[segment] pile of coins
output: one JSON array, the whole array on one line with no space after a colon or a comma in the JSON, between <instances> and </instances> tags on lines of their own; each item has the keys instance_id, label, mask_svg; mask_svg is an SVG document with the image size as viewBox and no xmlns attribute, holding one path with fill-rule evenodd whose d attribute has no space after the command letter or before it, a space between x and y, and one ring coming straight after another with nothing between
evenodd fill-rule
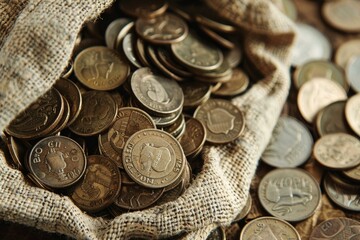
<instances>
[{"instance_id":1,"label":"pile of coins","mask_svg":"<svg viewBox=\"0 0 360 240\"><path fill-rule=\"evenodd\" d=\"M96 216L120 215L124 212L143 209L177 199L189 185L200 161L197 157L205 144L221 144L231 142L239 137L245 126L243 113L226 98L243 93L249 85L249 78L238 66L241 59L241 51L236 28L225 22L216 21L198 13L194 18L185 11L164 1L159 0L150 2L136 1L127 2L122 1L112 9L116 14L105 13L103 21L86 24L74 50L73 60L53 87L11 122L5 133L9 150L16 167L22 170L36 186L69 196L80 209ZM229 40L224 36L231 33ZM205 40L205 33L211 40ZM118 12L122 17L116 18Z\"/></svg>"}]
</instances>

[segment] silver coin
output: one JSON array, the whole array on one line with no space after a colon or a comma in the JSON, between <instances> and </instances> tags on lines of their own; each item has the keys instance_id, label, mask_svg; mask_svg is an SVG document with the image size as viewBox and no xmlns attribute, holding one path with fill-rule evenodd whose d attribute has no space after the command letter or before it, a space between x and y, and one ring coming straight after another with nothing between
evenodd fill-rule
<instances>
[{"instance_id":1,"label":"silver coin","mask_svg":"<svg viewBox=\"0 0 360 240\"><path fill-rule=\"evenodd\" d=\"M326 220L322 222L314 228L308 240L358 240L359 236L360 222L354 220L349 218L339 217L341 218L334 218Z\"/></svg>"},{"instance_id":2,"label":"silver coin","mask_svg":"<svg viewBox=\"0 0 360 240\"><path fill-rule=\"evenodd\" d=\"M279 119L274 129L272 136L268 145L262 155L262 160L269 165L280 168L289 168L298 166L303 164L310 157L312 150L313 143L313 139L309 131L304 125L294 118L286 116L279 117Z\"/></svg>"},{"instance_id":3,"label":"silver coin","mask_svg":"<svg viewBox=\"0 0 360 240\"><path fill-rule=\"evenodd\" d=\"M108 48L114 49L116 40L117 37L122 28L132 21L131 20L126 18L121 18L115 20L109 24L105 32L105 41Z\"/></svg>"},{"instance_id":4,"label":"silver coin","mask_svg":"<svg viewBox=\"0 0 360 240\"><path fill-rule=\"evenodd\" d=\"M295 46L291 54L291 61L292 65L297 66L301 65L311 60L322 59L328 60L331 55L331 51L332 47L328 39L319 31L315 28L309 25L302 23L296 23L297 38L295 41Z\"/></svg>"},{"instance_id":5,"label":"silver coin","mask_svg":"<svg viewBox=\"0 0 360 240\"><path fill-rule=\"evenodd\" d=\"M353 131L359 136L360 136L360 93L354 95L347 100L345 107L345 114L347 122Z\"/></svg>"},{"instance_id":6,"label":"silver coin","mask_svg":"<svg viewBox=\"0 0 360 240\"><path fill-rule=\"evenodd\" d=\"M354 56L351 58L346 66L346 72L347 78L349 82L351 87L354 91L359 93L360 91L360 55L356 55L358 56Z\"/></svg>"},{"instance_id":7,"label":"silver coin","mask_svg":"<svg viewBox=\"0 0 360 240\"><path fill-rule=\"evenodd\" d=\"M123 51L124 53L126 58L128 59L131 64L137 68L141 68L142 66L140 62L138 60L134 51L135 51L133 47L134 43L134 34L132 33L128 33L124 38L122 42Z\"/></svg>"},{"instance_id":8,"label":"silver coin","mask_svg":"<svg viewBox=\"0 0 360 240\"><path fill-rule=\"evenodd\" d=\"M320 188L316 180L307 172L301 169L275 169L264 176L259 185L258 192L259 199L261 204L269 214L284 220L291 222L295 222L303 220L313 215L320 202L321 196Z\"/></svg>"}]
</instances>

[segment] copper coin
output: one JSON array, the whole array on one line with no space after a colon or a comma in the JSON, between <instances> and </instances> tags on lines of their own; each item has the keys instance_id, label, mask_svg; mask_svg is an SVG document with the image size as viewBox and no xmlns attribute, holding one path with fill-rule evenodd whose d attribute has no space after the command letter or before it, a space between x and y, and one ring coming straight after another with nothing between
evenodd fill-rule
<instances>
[{"instance_id":1,"label":"copper coin","mask_svg":"<svg viewBox=\"0 0 360 240\"><path fill-rule=\"evenodd\" d=\"M360 2L353 0L345 0L341 1L326 1L322 7L322 13L326 22L335 28L342 31L347 32L360 32Z\"/></svg>"},{"instance_id":2,"label":"copper coin","mask_svg":"<svg viewBox=\"0 0 360 240\"><path fill-rule=\"evenodd\" d=\"M60 120L55 127L48 135L50 135L59 134L68 124L68 122L70 118L70 106L67 100L65 98L63 99L64 103L64 111Z\"/></svg>"},{"instance_id":3,"label":"copper coin","mask_svg":"<svg viewBox=\"0 0 360 240\"><path fill-rule=\"evenodd\" d=\"M131 135L143 129L151 129L156 128L155 123L147 113L137 108L129 107L119 108L118 117L114 123L109 129L106 135L106 142L110 142L110 144L115 151L116 151L122 156L123 149L125 144Z\"/></svg>"},{"instance_id":4,"label":"copper coin","mask_svg":"<svg viewBox=\"0 0 360 240\"><path fill-rule=\"evenodd\" d=\"M212 94L222 96L234 96L242 93L246 90L250 83L249 78L245 73L244 71L239 68L234 68L232 71L232 75L230 80L222 84L220 88Z\"/></svg>"},{"instance_id":5,"label":"copper coin","mask_svg":"<svg viewBox=\"0 0 360 240\"><path fill-rule=\"evenodd\" d=\"M131 89L138 102L152 114L156 115L161 116L167 115L178 111L182 106L184 100L184 96L182 91L178 84L173 80L163 77L159 75L155 75L150 68L140 68L134 72L131 78Z\"/></svg>"},{"instance_id":6,"label":"copper coin","mask_svg":"<svg viewBox=\"0 0 360 240\"><path fill-rule=\"evenodd\" d=\"M360 165L357 166L357 167L342 171L343 175L344 175L348 178L354 181L359 182L360 182Z\"/></svg>"},{"instance_id":7,"label":"copper coin","mask_svg":"<svg viewBox=\"0 0 360 240\"><path fill-rule=\"evenodd\" d=\"M168 7L168 3L164 0L154 0L150 1L138 0L133 0L131 1L120 1L120 9L125 13L133 17L148 18L153 18L163 14L167 9Z\"/></svg>"},{"instance_id":8,"label":"copper coin","mask_svg":"<svg viewBox=\"0 0 360 240\"><path fill-rule=\"evenodd\" d=\"M356 138L348 134L342 133L332 133L324 136L317 140L314 146L313 152L316 159L320 164L328 168L341 170L342 169L347 169L352 168L360 164L360 141Z\"/></svg>"},{"instance_id":9,"label":"copper coin","mask_svg":"<svg viewBox=\"0 0 360 240\"><path fill-rule=\"evenodd\" d=\"M118 197L115 201L115 205L122 208L132 210L140 210L148 207L153 204L161 197L164 192L164 188L155 189L147 188L144 187L137 184L128 185L123 183L120 193Z\"/></svg>"},{"instance_id":10,"label":"copper coin","mask_svg":"<svg viewBox=\"0 0 360 240\"><path fill-rule=\"evenodd\" d=\"M241 232L240 236L240 240L263 239L289 239L300 240L301 238L298 232L293 226L286 222L278 218L272 217L261 217L251 221L247 224L245 226Z\"/></svg>"},{"instance_id":11,"label":"copper coin","mask_svg":"<svg viewBox=\"0 0 360 240\"><path fill-rule=\"evenodd\" d=\"M64 78L60 78L55 84L54 86L62 95L68 102L70 107L70 116L69 120L67 124L70 125L75 121L79 114L82 107L82 98L81 93L79 89L76 84L69 80Z\"/></svg>"},{"instance_id":12,"label":"copper coin","mask_svg":"<svg viewBox=\"0 0 360 240\"><path fill-rule=\"evenodd\" d=\"M220 46L225 48L227 49L231 49L235 47L235 45L234 43L223 36L222 36L216 32L205 26L199 25L198 27L203 31L205 35L206 35L212 40Z\"/></svg>"},{"instance_id":13,"label":"copper coin","mask_svg":"<svg viewBox=\"0 0 360 240\"><path fill-rule=\"evenodd\" d=\"M342 208L352 211L360 212L360 187L357 185L352 185L342 180L336 175L332 175L328 174L324 179L324 187L325 191L329 197L334 203Z\"/></svg>"},{"instance_id":14,"label":"copper coin","mask_svg":"<svg viewBox=\"0 0 360 240\"><path fill-rule=\"evenodd\" d=\"M341 68L334 64L329 61L323 60L314 60L308 62L297 68L294 74L294 82L297 89L298 89L306 82L314 78L325 78L336 82L342 86L346 92L349 90L349 84L346 79L344 72Z\"/></svg>"},{"instance_id":15,"label":"copper coin","mask_svg":"<svg viewBox=\"0 0 360 240\"><path fill-rule=\"evenodd\" d=\"M350 126L353 131L359 136L360 136L360 121L359 116L360 118L360 110L359 106L360 102L360 93L349 98L349 99L346 103L345 110L345 114L347 122Z\"/></svg>"},{"instance_id":16,"label":"copper coin","mask_svg":"<svg viewBox=\"0 0 360 240\"><path fill-rule=\"evenodd\" d=\"M317 131L320 136L322 136L333 133L337 133L341 132L344 133L353 134L352 131L348 125L345 116L345 109L346 101L339 101L331 104L322 109L318 114L316 118L316 123Z\"/></svg>"},{"instance_id":17,"label":"copper coin","mask_svg":"<svg viewBox=\"0 0 360 240\"><path fill-rule=\"evenodd\" d=\"M194 117L199 120L203 123L206 129L206 141L213 143L225 143L230 142L238 138L242 132L245 126L244 117L240 109L234 105L230 101L219 99L211 99L206 102L197 108L194 114Z\"/></svg>"},{"instance_id":18,"label":"copper coin","mask_svg":"<svg viewBox=\"0 0 360 240\"><path fill-rule=\"evenodd\" d=\"M120 18L111 22L106 29L105 34L105 38L106 46L111 49L114 49L115 47L116 40L119 33L123 28L131 22L131 20L126 18Z\"/></svg>"},{"instance_id":19,"label":"copper coin","mask_svg":"<svg viewBox=\"0 0 360 240\"><path fill-rule=\"evenodd\" d=\"M348 62L346 68L345 67L347 77L351 87L355 92L359 93L360 91L360 54L353 56Z\"/></svg>"},{"instance_id":20,"label":"copper coin","mask_svg":"<svg viewBox=\"0 0 360 240\"><path fill-rule=\"evenodd\" d=\"M321 223L314 228L310 236L309 240L316 240L320 239L325 240L355 240L359 238L360 222L353 220L353 219L341 217L342 218L335 218L326 220Z\"/></svg>"},{"instance_id":21,"label":"copper coin","mask_svg":"<svg viewBox=\"0 0 360 240\"><path fill-rule=\"evenodd\" d=\"M206 41L193 32L190 32L184 40L178 43L171 44L171 50L175 58L182 64L190 69L200 70L205 71L209 70L213 70L219 67L222 63L224 59L223 55L221 51L217 46L212 44L208 41Z\"/></svg>"},{"instance_id":22,"label":"copper coin","mask_svg":"<svg viewBox=\"0 0 360 240\"><path fill-rule=\"evenodd\" d=\"M304 64L309 61L318 59L322 59L326 60L330 59L331 55L331 48L332 50L331 44L327 38L317 29L307 24L301 23L296 23L297 38L295 41L295 46L291 53L291 61L292 65L297 66Z\"/></svg>"},{"instance_id":23,"label":"copper coin","mask_svg":"<svg viewBox=\"0 0 360 240\"><path fill-rule=\"evenodd\" d=\"M313 139L311 134L307 128L300 122L294 118L287 116L283 116L279 118L279 119L273 131L270 141L268 145L264 151L261 157L263 161L271 166L282 168L287 168L296 167L301 165L305 163L309 158L311 156L313 144Z\"/></svg>"},{"instance_id":24,"label":"copper coin","mask_svg":"<svg viewBox=\"0 0 360 240\"><path fill-rule=\"evenodd\" d=\"M166 14L158 16L154 18L150 19L140 18L136 20L135 27L136 31L143 39L152 43L159 44L167 44L176 43L184 40L188 34L188 27L186 22L179 17L170 13L166 13Z\"/></svg>"},{"instance_id":25,"label":"copper coin","mask_svg":"<svg viewBox=\"0 0 360 240\"><path fill-rule=\"evenodd\" d=\"M123 169L122 156L122 155L117 152L112 146L109 139L108 138L108 132L106 132L101 134L100 134L98 138L98 145L101 155L103 155L107 157L113 161L119 168Z\"/></svg>"},{"instance_id":26,"label":"copper coin","mask_svg":"<svg viewBox=\"0 0 360 240\"><path fill-rule=\"evenodd\" d=\"M88 157L88 166L85 173L83 180L79 183L72 193L70 197L79 208L86 211L91 212L97 212L107 207L115 201L120 191L121 183L121 176L118 167L111 160L106 157L98 155L92 155Z\"/></svg>"},{"instance_id":27,"label":"copper coin","mask_svg":"<svg viewBox=\"0 0 360 240\"><path fill-rule=\"evenodd\" d=\"M30 139L31 138L36 138L44 136L50 132L54 129L61 118L64 110L64 102L62 97L56 89L52 88L40 97L26 109L17 116L9 125L6 130L9 134L18 138Z\"/></svg>"},{"instance_id":28,"label":"copper coin","mask_svg":"<svg viewBox=\"0 0 360 240\"><path fill-rule=\"evenodd\" d=\"M335 63L344 69L346 68L347 64L352 57L358 55L360 55L360 39L353 39L349 40L340 45L335 54L335 60L334 58Z\"/></svg>"},{"instance_id":29,"label":"copper coin","mask_svg":"<svg viewBox=\"0 0 360 240\"><path fill-rule=\"evenodd\" d=\"M80 145L73 140L69 138L61 136L52 136L40 140L32 149L29 155L28 163L30 172L43 184L52 188L63 188L74 184L82 177L85 171L87 164L86 156Z\"/></svg>"},{"instance_id":30,"label":"copper coin","mask_svg":"<svg viewBox=\"0 0 360 240\"><path fill-rule=\"evenodd\" d=\"M206 130L203 124L198 120L194 118L190 118L186 120L186 129L185 133L180 140L180 143L183 149L184 153L186 157L190 156L194 154L204 145L206 138Z\"/></svg>"},{"instance_id":31,"label":"copper coin","mask_svg":"<svg viewBox=\"0 0 360 240\"><path fill-rule=\"evenodd\" d=\"M179 84L183 91L184 95L184 101L183 106L188 109L195 108L201 104L209 99L211 94L211 90L212 88L210 83L202 83L195 81L186 81L179 83Z\"/></svg>"},{"instance_id":32,"label":"copper coin","mask_svg":"<svg viewBox=\"0 0 360 240\"><path fill-rule=\"evenodd\" d=\"M133 33L128 33L124 38L122 42L122 48L125 55L128 60L133 66L137 68L141 68L142 66L138 59L137 58L134 47L135 42L135 38Z\"/></svg>"},{"instance_id":33,"label":"copper coin","mask_svg":"<svg viewBox=\"0 0 360 240\"><path fill-rule=\"evenodd\" d=\"M176 181L181 175L186 164L186 160L181 146L176 139L169 134L163 131L154 129L145 129L133 134L126 143L123 152L123 162L124 168L130 177L136 182L144 187L153 188L162 188Z\"/></svg>"},{"instance_id":34,"label":"copper coin","mask_svg":"<svg viewBox=\"0 0 360 240\"><path fill-rule=\"evenodd\" d=\"M301 169L293 169L289 168L287 169L276 169L271 171L262 178L258 188L258 194L261 204L268 213L283 220L291 222L295 222L303 220L313 215L320 202L321 197L321 193L319 185L313 177L307 172Z\"/></svg>"},{"instance_id":35,"label":"copper coin","mask_svg":"<svg viewBox=\"0 0 360 240\"><path fill-rule=\"evenodd\" d=\"M73 124L69 126L70 130L77 134L81 136L92 136L97 134L103 131L109 127L115 120L118 110L117 106L114 100L110 94L106 92L96 91L90 91L82 94L83 104L83 108L82 108L79 116Z\"/></svg>"},{"instance_id":36,"label":"copper coin","mask_svg":"<svg viewBox=\"0 0 360 240\"><path fill-rule=\"evenodd\" d=\"M334 102L347 99L347 95L344 89L338 84L332 81L325 78L313 78L313 79L303 84L298 93L297 101L300 112L303 117L307 122L312 123L317 113L324 107Z\"/></svg>"},{"instance_id":37,"label":"copper coin","mask_svg":"<svg viewBox=\"0 0 360 240\"><path fill-rule=\"evenodd\" d=\"M115 51L105 47L98 46L88 48L79 53L75 59L74 66L75 74L77 78L83 84L87 87L96 90L111 90L116 88L123 84L127 77L130 71L130 67L124 57L120 55Z\"/></svg>"}]
</instances>

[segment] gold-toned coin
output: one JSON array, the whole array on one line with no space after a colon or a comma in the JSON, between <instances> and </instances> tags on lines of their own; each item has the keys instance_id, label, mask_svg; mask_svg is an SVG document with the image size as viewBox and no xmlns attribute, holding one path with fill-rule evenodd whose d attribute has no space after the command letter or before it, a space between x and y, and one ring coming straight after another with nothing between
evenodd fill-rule
<instances>
[{"instance_id":1,"label":"gold-toned coin","mask_svg":"<svg viewBox=\"0 0 360 240\"><path fill-rule=\"evenodd\" d=\"M182 19L174 14L166 13L166 14L158 16L154 18L150 19L140 18L136 20L135 26L136 32L145 40L155 44L167 44L176 43L184 40L188 34L188 27L186 22Z\"/></svg>"},{"instance_id":2,"label":"gold-toned coin","mask_svg":"<svg viewBox=\"0 0 360 240\"><path fill-rule=\"evenodd\" d=\"M306 82L314 78L325 78L336 82L342 86L346 92L349 90L349 84L342 69L329 61L323 60L314 60L308 62L297 68L294 74L294 82L297 89L298 89Z\"/></svg>"},{"instance_id":3,"label":"gold-toned coin","mask_svg":"<svg viewBox=\"0 0 360 240\"><path fill-rule=\"evenodd\" d=\"M153 188L162 188L175 182L181 175L186 164L186 160L181 146L176 139L169 134L163 131L154 129L145 129L133 134L126 143L123 152L123 162L124 168L129 176L136 182L144 187Z\"/></svg>"},{"instance_id":4,"label":"gold-toned coin","mask_svg":"<svg viewBox=\"0 0 360 240\"><path fill-rule=\"evenodd\" d=\"M109 93L100 91L90 91L82 94L83 103L83 107L80 112L79 116L73 124L68 127L73 132L81 136L91 136L96 135L108 128L111 124L115 121L118 110L117 104Z\"/></svg>"},{"instance_id":5,"label":"gold-toned coin","mask_svg":"<svg viewBox=\"0 0 360 240\"><path fill-rule=\"evenodd\" d=\"M118 195L120 191L121 183L121 177L120 172L116 164L106 157L98 155L92 155L87 157L88 161L88 166L84 175L84 178L79 183L71 194L70 197L79 208L88 212L97 212L104 209L114 202Z\"/></svg>"},{"instance_id":6,"label":"gold-toned coin","mask_svg":"<svg viewBox=\"0 0 360 240\"><path fill-rule=\"evenodd\" d=\"M196 75L195 78L198 79L199 79L205 82L225 82L229 81L232 75L232 69L229 64L226 60L223 60L222 64L220 66L213 70L205 71L201 71L197 70L192 72Z\"/></svg>"},{"instance_id":7,"label":"gold-toned coin","mask_svg":"<svg viewBox=\"0 0 360 240\"><path fill-rule=\"evenodd\" d=\"M179 76L184 78L188 78L192 77L193 74L188 71L182 66L175 62L170 55L166 50L160 47L158 47L156 53L159 60L164 66L172 72Z\"/></svg>"},{"instance_id":8,"label":"gold-toned coin","mask_svg":"<svg viewBox=\"0 0 360 240\"><path fill-rule=\"evenodd\" d=\"M360 2L355 0L344 0L340 1L326 1L322 7L322 14L326 22L333 27L341 31L348 32L360 32Z\"/></svg>"},{"instance_id":9,"label":"gold-toned coin","mask_svg":"<svg viewBox=\"0 0 360 240\"><path fill-rule=\"evenodd\" d=\"M52 88L40 97L26 109L17 116L10 124L5 131L14 137L27 139L36 138L44 136L53 130L59 122L62 116L64 109L64 102L62 97L58 91L54 88Z\"/></svg>"},{"instance_id":10,"label":"gold-toned coin","mask_svg":"<svg viewBox=\"0 0 360 240\"><path fill-rule=\"evenodd\" d=\"M205 102L210 98L211 92L212 87L210 83L202 83L195 81L194 82L190 81L186 81L179 83L179 84L183 91L184 95L184 101L183 105L185 109L191 109L195 108L201 104Z\"/></svg>"},{"instance_id":11,"label":"gold-toned coin","mask_svg":"<svg viewBox=\"0 0 360 240\"><path fill-rule=\"evenodd\" d=\"M65 98L63 98L64 104L64 110L61 118L58 123L55 127L48 135L52 135L59 134L68 124L68 122L70 118L70 106L68 102Z\"/></svg>"},{"instance_id":12,"label":"gold-toned coin","mask_svg":"<svg viewBox=\"0 0 360 240\"><path fill-rule=\"evenodd\" d=\"M244 71L239 68L234 68L232 71L232 75L231 79L227 82L223 83L219 89L213 93L214 95L221 96L229 96L229 97L237 95L242 93L246 90L249 85L249 78L245 73Z\"/></svg>"},{"instance_id":13,"label":"gold-toned coin","mask_svg":"<svg viewBox=\"0 0 360 240\"><path fill-rule=\"evenodd\" d=\"M51 188L63 188L72 185L81 179L85 171L87 164L85 153L77 142L69 138L61 136L52 136L43 139L36 143L30 152L28 162L29 170L39 182Z\"/></svg>"},{"instance_id":14,"label":"gold-toned coin","mask_svg":"<svg viewBox=\"0 0 360 240\"><path fill-rule=\"evenodd\" d=\"M144 0L136 0L128 1L122 0L119 5L121 10L128 15L129 15L136 18L154 18L160 15L164 14L168 7L168 3L164 0L154 0L150 1Z\"/></svg>"},{"instance_id":15,"label":"gold-toned coin","mask_svg":"<svg viewBox=\"0 0 360 240\"><path fill-rule=\"evenodd\" d=\"M333 169L341 170L342 169L347 169L355 167L360 164L360 141L353 136L343 133L332 133L324 136L317 140L314 146L313 153L317 161L322 165L328 168Z\"/></svg>"},{"instance_id":16,"label":"gold-toned coin","mask_svg":"<svg viewBox=\"0 0 360 240\"><path fill-rule=\"evenodd\" d=\"M312 123L317 113L324 107L334 102L348 99L347 98L347 95L344 89L337 83L332 81L325 78L313 78L313 79L303 84L298 93L297 101L300 112L303 117L307 122Z\"/></svg>"},{"instance_id":17,"label":"gold-toned coin","mask_svg":"<svg viewBox=\"0 0 360 240\"><path fill-rule=\"evenodd\" d=\"M200 70L204 71L213 70L219 67L222 63L224 59L223 55L220 49L215 45L210 42L206 41L193 32L189 32L186 38L182 41L177 43L171 44L171 49L174 56L179 62L190 69Z\"/></svg>"},{"instance_id":18,"label":"gold-toned coin","mask_svg":"<svg viewBox=\"0 0 360 240\"><path fill-rule=\"evenodd\" d=\"M212 29L216 31L227 33L233 33L238 31L239 30L235 27L234 26L219 22L220 21L216 21L201 15L197 15L196 17L195 15L195 21L200 24L207 27Z\"/></svg>"},{"instance_id":19,"label":"gold-toned coin","mask_svg":"<svg viewBox=\"0 0 360 240\"><path fill-rule=\"evenodd\" d=\"M234 105L230 101L219 99L211 99L206 102L197 108L194 114L194 117L199 120L203 123L206 129L206 141L217 144L218 143L227 143L232 141L238 138L242 132L245 126L244 117L240 109Z\"/></svg>"},{"instance_id":20,"label":"gold-toned coin","mask_svg":"<svg viewBox=\"0 0 360 240\"><path fill-rule=\"evenodd\" d=\"M124 57L120 55L115 51L105 47L97 46L99 47L91 47L84 50L75 58L74 67L75 74L79 81L87 87L96 90L111 90L116 88L123 84L127 77L130 71L130 67Z\"/></svg>"},{"instance_id":21,"label":"gold-toned coin","mask_svg":"<svg viewBox=\"0 0 360 240\"><path fill-rule=\"evenodd\" d=\"M64 78L60 78L55 84L54 86L62 95L67 101L69 103L70 109L70 115L68 123L68 125L70 125L75 121L79 114L82 107L82 98L80 90L75 83L69 80Z\"/></svg>"},{"instance_id":22,"label":"gold-toned coin","mask_svg":"<svg viewBox=\"0 0 360 240\"><path fill-rule=\"evenodd\" d=\"M352 180L353 181L360 182L360 165L357 166L357 167L342 171L343 175L347 177L347 178Z\"/></svg>"},{"instance_id":23,"label":"gold-toned coin","mask_svg":"<svg viewBox=\"0 0 360 240\"><path fill-rule=\"evenodd\" d=\"M190 119L186 119L186 128L185 133L180 140L180 143L183 149L184 153L186 157L194 157L197 152L201 149L205 142L206 138L206 130L204 126L200 121L195 118L188 118Z\"/></svg>"},{"instance_id":24,"label":"gold-toned coin","mask_svg":"<svg viewBox=\"0 0 360 240\"><path fill-rule=\"evenodd\" d=\"M165 116L169 114L177 112L182 106L184 100L184 96L182 90L175 80L170 79L154 74L150 68L140 68L134 72L131 78L131 89L138 103L144 108L148 110L150 114L161 116Z\"/></svg>"},{"instance_id":25,"label":"gold-toned coin","mask_svg":"<svg viewBox=\"0 0 360 240\"><path fill-rule=\"evenodd\" d=\"M216 43L225 48L230 49L234 48L235 46L235 44L231 41L220 35L214 31L204 26L200 25L199 24L199 28L210 38Z\"/></svg>"},{"instance_id":26,"label":"gold-toned coin","mask_svg":"<svg viewBox=\"0 0 360 240\"><path fill-rule=\"evenodd\" d=\"M335 54L334 60L336 64L345 69L349 61L353 56L360 55L360 39L358 38L356 39L352 39L345 42L339 46Z\"/></svg>"}]
</instances>

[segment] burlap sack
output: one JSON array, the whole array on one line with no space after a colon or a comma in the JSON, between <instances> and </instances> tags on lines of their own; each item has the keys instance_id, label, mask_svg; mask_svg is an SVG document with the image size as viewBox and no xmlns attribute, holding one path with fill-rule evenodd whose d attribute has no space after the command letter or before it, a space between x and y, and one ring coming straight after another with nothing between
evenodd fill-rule
<instances>
[{"instance_id":1,"label":"burlap sack","mask_svg":"<svg viewBox=\"0 0 360 240\"><path fill-rule=\"evenodd\" d=\"M9 167L5 160L4 154L0 151L0 218L32 226L46 231L62 233L77 239L124 239L135 234L156 238L170 236L185 231L188 239L204 239L212 229L218 225L229 225L245 204L251 180L262 152L266 145L287 95L290 83L287 58L294 35L291 31L292 25L286 17L269 1L261 0L207 0L206 3L220 14L242 28L246 34L245 41L245 50L248 59L259 71L265 77L251 88L245 95L233 99L233 103L243 110L246 121L245 130L238 140L230 144L219 146L205 147L202 155L205 161L204 167L193 183L180 198L175 201L143 211L124 214L111 221L88 216L76 207L68 197L62 196L31 186L25 182L22 173ZM91 0L87 1L73 0L1 0L0 5L0 128L1 132L16 115L47 90L59 77L69 59L78 33L84 21L97 16L111 4L111 0Z\"/></svg>"}]
</instances>

